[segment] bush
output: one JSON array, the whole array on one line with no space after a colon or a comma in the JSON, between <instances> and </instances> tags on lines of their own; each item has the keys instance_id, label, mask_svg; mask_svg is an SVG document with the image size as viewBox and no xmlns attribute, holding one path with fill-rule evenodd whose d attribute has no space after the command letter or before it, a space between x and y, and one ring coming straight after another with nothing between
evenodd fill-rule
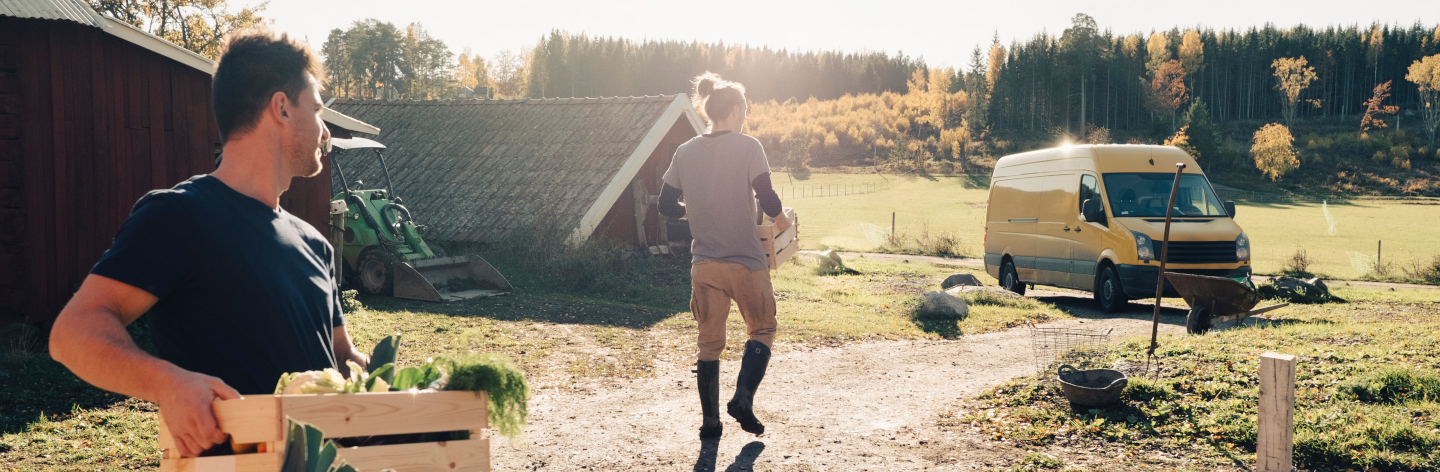
<instances>
[{"instance_id":1,"label":"bush","mask_svg":"<svg viewBox=\"0 0 1440 472\"><path fill-rule=\"evenodd\" d=\"M1285 275L1300 278L1309 278L1314 276L1307 270L1314 261L1308 255L1307 251L1303 248L1299 248L1295 252L1285 264L1282 271Z\"/></svg>"},{"instance_id":2,"label":"bush","mask_svg":"<svg viewBox=\"0 0 1440 472\"><path fill-rule=\"evenodd\" d=\"M341 292L340 301L342 309L345 313L351 313L363 308L363 304L357 299L358 294L358 290L346 290Z\"/></svg>"},{"instance_id":3,"label":"bush","mask_svg":"<svg viewBox=\"0 0 1440 472\"><path fill-rule=\"evenodd\" d=\"M1428 264L1415 259L1401 267L1407 277L1415 281L1431 284L1440 284L1440 255L1436 255Z\"/></svg>"},{"instance_id":4,"label":"bush","mask_svg":"<svg viewBox=\"0 0 1440 472\"><path fill-rule=\"evenodd\" d=\"M877 248L878 252L898 254L928 255L944 257L960 257L964 255L961 247L962 241L955 233L948 231L942 231L932 234L926 221L918 234L912 235L902 230L897 230L897 234L892 235Z\"/></svg>"}]
</instances>

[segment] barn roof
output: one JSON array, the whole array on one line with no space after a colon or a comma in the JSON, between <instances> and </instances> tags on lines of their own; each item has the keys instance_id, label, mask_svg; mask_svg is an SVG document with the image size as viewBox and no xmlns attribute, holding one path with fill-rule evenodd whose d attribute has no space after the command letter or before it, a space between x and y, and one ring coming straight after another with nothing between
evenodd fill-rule
<instances>
[{"instance_id":1,"label":"barn roof","mask_svg":"<svg viewBox=\"0 0 1440 472\"><path fill-rule=\"evenodd\" d=\"M0 0L0 16L8 16L20 18L26 18L56 20L67 20L103 29L106 25L106 19L91 8L82 0Z\"/></svg>"},{"instance_id":2,"label":"barn roof","mask_svg":"<svg viewBox=\"0 0 1440 472\"><path fill-rule=\"evenodd\" d=\"M389 147L383 152L398 196L402 197L418 223L431 226L430 239L476 242L491 241L517 227L542 221L570 230L572 241L585 241L678 119L690 124L698 134L703 127L685 94L667 96L555 99L405 101L336 99L330 107L383 129L375 139ZM348 181L363 180L366 188L379 188L385 180L373 155L349 151L336 155ZM332 174L332 189L342 189L338 174Z\"/></svg>"}]
</instances>

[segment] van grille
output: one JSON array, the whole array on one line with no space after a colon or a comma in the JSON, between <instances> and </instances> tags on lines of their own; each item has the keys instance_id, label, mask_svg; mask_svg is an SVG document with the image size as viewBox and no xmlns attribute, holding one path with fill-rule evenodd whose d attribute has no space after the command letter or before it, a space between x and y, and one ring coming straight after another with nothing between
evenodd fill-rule
<instances>
[{"instance_id":1,"label":"van grille","mask_svg":"<svg viewBox=\"0 0 1440 472\"><path fill-rule=\"evenodd\" d=\"M1168 263L1179 264L1236 263L1236 245L1234 241L1205 241L1201 242L1187 241L1170 241L1169 246ZM1153 250L1157 257L1162 253L1161 241L1152 240Z\"/></svg>"}]
</instances>

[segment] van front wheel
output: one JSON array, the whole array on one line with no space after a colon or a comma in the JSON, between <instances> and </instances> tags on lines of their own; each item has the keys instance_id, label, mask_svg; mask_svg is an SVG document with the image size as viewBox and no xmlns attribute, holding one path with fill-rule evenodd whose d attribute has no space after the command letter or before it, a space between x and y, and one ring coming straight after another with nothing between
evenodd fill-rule
<instances>
[{"instance_id":1,"label":"van front wheel","mask_svg":"<svg viewBox=\"0 0 1440 472\"><path fill-rule=\"evenodd\" d=\"M1128 301L1115 268L1111 266L1106 266L1099 275L1094 293L1094 297L1103 312L1112 313L1122 310Z\"/></svg>"},{"instance_id":2,"label":"van front wheel","mask_svg":"<svg viewBox=\"0 0 1440 472\"><path fill-rule=\"evenodd\" d=\"M1026 290L1026 285L1019 280L1013 261L1007 261L1002 265L1000 283L1001 287L1007 290L1023 296Z\"/></svg>"}]
</instances>

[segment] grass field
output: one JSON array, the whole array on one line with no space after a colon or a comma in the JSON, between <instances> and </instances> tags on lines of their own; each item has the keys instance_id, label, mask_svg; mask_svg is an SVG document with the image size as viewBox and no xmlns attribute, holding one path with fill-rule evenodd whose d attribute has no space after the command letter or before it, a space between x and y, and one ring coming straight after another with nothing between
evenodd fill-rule
<instances>
[{"instance_id":1,"label":"grass field","mask_svg":"<svg viewBox=\"0 0 1440 472\"><path fill-rule=\"evenodd\" d=\"M877 245L867 238L863 225L874 225L888 229L894 211L897 234L916 234L927 228L931 233L947 231L960 236L963 255L976 258L982 254L984 220L988 195L988 177L854 174L810 174L805 181L779 172L772 179L786 205L796 208L802 224L802 246L809 248L833 248L856 251L874 250ZM1252 240L1252 255L1257 273L1278 273L1299 247L1305 249L1313 262L1308 271L1328 278L1353 279L1367 276L1352 265L1348 252L1374 259L1377 242L1383 240L1383 259L1398 265L1430 262L1440 251L1440 205L1416 205L1362 202L1327 205L1336 225L1336 235L1328 236L1329 224L1321 204L1280 204L1237 202L1237 221ZM845 186L876 189L875 193L816 197L795 188Z\"/></svg>"},{"instance_id":2,"label":"grass field","mask_svg":"<svg viewBox=\"0 0 1440 472\"><path fill-rule=\"evenodd\" d=\"M1303 470L1440 470L1440 379L1435 355L1440 354L1439 318L1440 292L1421 290L1399 292L1343 288L1335 292L1353 303L1325 305L1293 305L1273 321L1199 336L1162 336L1157 354L1164 368L1155 380L1134 374L1119 404L1097 409L1072 408L1054 384L1031 376L989 390L940 418L942 426L976 431L986 436L1034 446L1056 446L1082 450L1106 443L1121 443L1127 448L1170 451L1208 450L1244 463L1253 463L1256 444L1258 356L1267 350L1296 355L1295 462ZM1108 359L1143 365L1148 338L1116 342Z\"/></svg>"}]
</instances>

